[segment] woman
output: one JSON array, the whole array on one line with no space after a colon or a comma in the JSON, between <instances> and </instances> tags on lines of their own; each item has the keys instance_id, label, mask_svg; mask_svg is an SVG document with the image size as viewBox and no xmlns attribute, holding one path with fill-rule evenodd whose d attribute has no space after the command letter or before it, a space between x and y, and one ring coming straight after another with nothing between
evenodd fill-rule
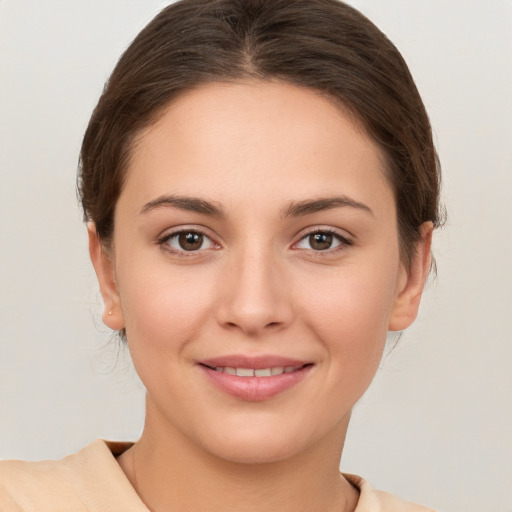
<instances>
[{"instance_id":1,"label":"woman","mask_svg":"<svg viewBox=\"0 0 512 512\"><path fill-rule=\"evenodd\" d=\"M125 338L137 371L147 389L145 428L139 442L118 444L99 441L63 461L35 463L7 462L0 465L0 510L37 510L210 511L225 510L420 511L426 509L374 490L360 477L339 474L338 468L352 407L366 390L378 367L388 331L402 331L414 321L429 268L432 231L439 223L438 200L439 189L438 166L428 118L413 81L399 52L373 24L352 8L335 0L183 0L164 9L137 37L119 61L91 118L82 146L79 187L89 234L90 253L104 302L104 323Z\"/></svg>"}]
</instances>

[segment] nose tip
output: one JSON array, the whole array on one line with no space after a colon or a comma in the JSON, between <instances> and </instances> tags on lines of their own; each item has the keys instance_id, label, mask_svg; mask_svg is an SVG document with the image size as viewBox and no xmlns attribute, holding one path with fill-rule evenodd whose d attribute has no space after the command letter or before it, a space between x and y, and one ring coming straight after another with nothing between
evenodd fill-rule
<instances>
[{"instance_id":1,"label":"nose tip","mask_svg":"<svg viewBox=\"0 0 512 512\"><path fill-rule=\"evenodd\" d=\"M286 277L276 266L267 261L263 261L252 258L231 266L229 274L223 284L218 306L218 318L221 325L231 330L239 330L249 336L255 336L266 333L274 332L285 327L292 321L292 309L289 293L284 283Z\"/></svg>"},{"instance_id":2,"label":"nose tip","mask_svg":"<svg viewBox=\"0 0 512 512\"><path fill-rule=\"evenodd\" d=\"M233 330L239 329L249 336L256 335L263 332L280 330L278 329L286 323L284 322L276 321L266 322L261 316L252 314L242 313L237 316L236 321L225 322L225 326Z\"/></svg>"}]
</instances>

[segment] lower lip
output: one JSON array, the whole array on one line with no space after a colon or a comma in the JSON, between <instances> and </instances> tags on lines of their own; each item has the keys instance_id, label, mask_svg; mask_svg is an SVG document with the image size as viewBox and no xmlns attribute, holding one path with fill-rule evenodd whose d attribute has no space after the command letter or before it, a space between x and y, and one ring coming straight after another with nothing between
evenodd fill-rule
<instances>
[{"instance_id":1,"label":"lower lip","mask_svg":"<svg viewBox=\"0 0 512 512\"><path fill-rule=\"evenodd\" d=\"M240 377L215 370L200 364L199 366L215 387L228 394L247 401L261 401L269 399L291 388L304 379L313 366L305 366L293 372L267 377Z\"/></svg>"}]
</instances>

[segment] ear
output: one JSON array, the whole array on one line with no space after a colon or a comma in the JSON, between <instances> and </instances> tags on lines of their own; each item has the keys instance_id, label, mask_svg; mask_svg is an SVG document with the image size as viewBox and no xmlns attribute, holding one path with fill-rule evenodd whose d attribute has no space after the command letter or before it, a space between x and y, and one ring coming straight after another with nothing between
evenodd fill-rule
<instances>
[{"instance_id":1,"label":"ear","mask_svg":"<svg viewBox=\"0 0 512 512\"><path fill-rule=\"evenodd\" d=\"M90 222L87 227L89 240L89 252L92 263L96 273L104 305L104 310L102 315L102 319L105 325L114 330L119 331L124 328L124 320L121 308L115 273L115 267L112 254L109 254L97 233L94 223Z\"/></svg>"},{"instance_id":2,"label":"ear","mask_svg":"<svg viewBox=\"0 0 512 512\"><path fill-rule=\"evenodd\" d=\"M402 265L398 286L398 292L391 313L388 328L391 331L397 331L404 330L412 324L417 315L425 282L429 272L431 264L431 245L433 229L433 223L429 221L422 224L420 228L421 239L416 243L416 250L409 269Z\"/></svg>"}]
</instances>

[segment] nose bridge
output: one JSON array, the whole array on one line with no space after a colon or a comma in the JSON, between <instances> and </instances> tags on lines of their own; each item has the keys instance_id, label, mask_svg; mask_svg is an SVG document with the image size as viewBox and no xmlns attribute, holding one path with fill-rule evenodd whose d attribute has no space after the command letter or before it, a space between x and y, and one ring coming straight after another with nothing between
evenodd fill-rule
<instances>
[{"instance_id":1,"label":"nose bridge","mask_svg":"<svg viewBox=\"0 0 512 512\"><path fill-rule=\"evenodd\" d=\"M283 267L271 243L258 243L254 240L243 244L239 249L233 252L227 262L227 277L222 288L222 296L219 304L220 320L224 325L232 328L236 327L248 334L255 334L285 326L290 322L292 311L289 290L285 283L286 279Z\"/></svg>"}]
</instances>

